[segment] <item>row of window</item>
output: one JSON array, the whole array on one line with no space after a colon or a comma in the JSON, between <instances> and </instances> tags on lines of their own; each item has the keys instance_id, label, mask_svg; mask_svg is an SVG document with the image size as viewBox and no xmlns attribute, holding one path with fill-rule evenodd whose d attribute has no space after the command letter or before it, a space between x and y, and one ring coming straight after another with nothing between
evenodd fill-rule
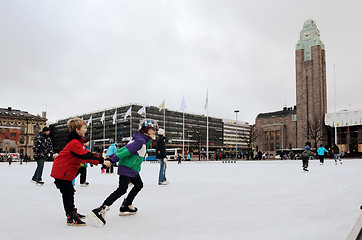
<instances>
[{"instance_id":1,"label":"row of window","mask_svg":"<svg viewBox=\"0 0 362 240\"><path fill-rule=\"evenodd\" d=\"M266 131L264 132L265 138L265 140L279 140L280 138L280 131Z\"/></svg>"}]
</instances>

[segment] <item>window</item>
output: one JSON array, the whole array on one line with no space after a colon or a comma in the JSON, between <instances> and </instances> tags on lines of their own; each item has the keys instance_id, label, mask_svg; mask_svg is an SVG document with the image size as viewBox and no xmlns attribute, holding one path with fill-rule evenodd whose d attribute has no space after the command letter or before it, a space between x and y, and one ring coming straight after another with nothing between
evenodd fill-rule
<instances>
[{"instance_id":1,"label":"window","mask_svg":"<svg viewBox=\"0 0 362 240\"><path fill-rule=\"evenodd\" d=\"M270 139L273 140L274 140L274 136L275 132L274 131L270 131Z\"/></svg>"},{"instance_id":2,"label":"window","mask_svg":"<svg viewBox=\"0 0 362 240\"><path fill-rule=\"evenodd\" d=\"M274 151L274 143L271 143L270 146L270 151Z\"/></svg>"},{"instance_id":3,"label":"window","mask_svg":"<svg viewBox=\"0 0 362 240\"><path fill-rule=\"evenodd\" d=\"M280 131L276 131L275 134L275 139L278 140L280 139Z\"/></svg>"},{"instance_id":4,"label":"window","mask_svg":"<svg viewBox=\"0 0 362 240\"><path fill-rule=\"evenodd\" d=\"M25 140L23 136L21 136L20 140L20 144L24 144L25 142Z\"/></svg>"},{"instance_id":5,"label":"window","mask_svg":"<svg viewBox=\"0 0 362 240\"><path fill-rule=\"evenodd\" d=\"M38 134L40 130L40 129L39 125L34 125L34 134Z\"/></svg>"},{"instance_id":6,"label":"window","mask_svg":"<svg viewBox=\"0 0 362 240\"><path fill-rule=\"evenodd\" d=\"M269 138L269 132L267 130L265 133L265 140L268 140Z\"/></svg>"},{"instance_id":7,"label":"window","mask_svg":"<svg viewBox=\"0 0 362 240\"><path fill-rule=\"evenodd\" d=\"M266 151L270 150L268 148L268 143L266 143L265 146L265 151Z\"/></svg>"}]
</instances>

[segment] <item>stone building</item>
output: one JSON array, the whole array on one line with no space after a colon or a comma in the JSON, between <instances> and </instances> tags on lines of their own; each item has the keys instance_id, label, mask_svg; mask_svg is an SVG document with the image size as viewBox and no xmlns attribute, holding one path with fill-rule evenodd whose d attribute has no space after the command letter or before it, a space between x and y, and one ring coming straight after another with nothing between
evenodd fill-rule
<instances>
[{"instance_id":1,"label":"stone building","mask_svg":"<svg viewBox=\"0 0 362 240\"><path fill-rule=\"evenodd\" d=\"M256 118L255 129L259 135L254 144L254 150L275 154L275 149L282 149L303 148L306 141L310 141L314 145L322 143L327 144L327 129L325 126L324 117L327 111L326 84L326 68L325 47L320 38L320 33L314 20L308 20L304 23L303 28L300 32L299 40L296 46L295 55L296 77L296 105L292 108L285 108L281 111L265 113L260 113Z\"/></svg>"},{"instance_id":2,"label":"stone building","mask_svg":"<svg viewBox=\"0 0 362 240\"><path fill-rule=\"evenodd\" d=\"M1 130L0 141L0 153L17 153L25 155L26 154L32 158L33 156L33 147L34 139L39 132L46 126L46 119L36 115L29 114L28 112L15 109L12 109L12 106L7 108L0 108L0 126Z\"/></svg>"}]
</instances>

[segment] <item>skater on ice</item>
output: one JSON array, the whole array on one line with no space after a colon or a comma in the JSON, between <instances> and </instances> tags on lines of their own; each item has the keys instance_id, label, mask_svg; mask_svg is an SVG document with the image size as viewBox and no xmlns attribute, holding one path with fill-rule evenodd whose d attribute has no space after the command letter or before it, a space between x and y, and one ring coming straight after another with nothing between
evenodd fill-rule
<instances>
[{"instance_id":1,"label":"skater on ice","mask_svg":"<svg viewBox=\"0 0 362 240\"><path fill-rule=\"evenodd\" d=\"M42 180L42 176L44 165L45 160L52 157L53 151L51 139L49 138L50 130L48 127L44 127L41 133L38 134L34 140L33 153L34 151L34 158L37 162L37 167L34 174L32 178L32 182L36 183L39 185L43 185L44 183Z\"/></svg>"},{"instance_id":2,"label":"skater on ice","mask_svg":"<svg viewBox=\"0 0 362 240\"><path fill-rule=\"evenodd\" d=\"M321 144L319 148L318 149L318 154L320 161L320 165L324 165L324 154L330 152L324 148L322 144Z\"/></svg>"},{"instance_id":3,"label":"skater on ice","mask_svg":"<svg viewBox=\"0 0 362 240\"><path fill-rule=\"evenodd\" d=\"M160 163L160 166L158 184L161 185L166 185L169 183L166 178L167 159L166 154L166 147L164 139L165 137L165 130L160 128L158 131L158 135L156 141L156 160L157 158Z\"/></svg>"},{"instance_id":4,"label":"skater on ice","mask_svg":"<svg viewBox=\"0 0 362 240\"><path fill-rule=\"evenodd\" d=\"M158 125L156 121L152 119L143 119L139 126L139 131L133 135L132 140L125 146L119 149L112 155L104 161L104 164L108 166L118 163L119 187L106 198L101 206L92 210L88 217L98 226L104 226L106 223L105 214L113 203L126 193L130 182L133 184L132 189L124 200L119 210L119 214L120 216L136 214L138 209L132 205L136 196L143 187L143 183L139 173L141 169L141 165L145 158L148 149L152 141L156 139L156 132L158 129Z\"/></svg>"},{"instance_id":5,"label":"skater on ice","mask_svg":"<svg viewBox=\"0 0 362 240\"><path fill-rule=\"evenodd\" d=\"M301 155L302 161L302 166L304 171L309 171L308 168L309 162L309 158L312 156L313 157L316 155L311 151L310 150L311 143L306 141L304 150Z\"/></svg>"},{"instance_id":6,"label":"skater on ice","mask_svg":"<svg viewBox=\"0 0 362 240\"><path fill-rule=\"evenodd\" d=\"M56 186L60 191L62 195L64 209L67 217L67 225L72 226L84 226L86 223L82 221L85 216L77 212L77 209L74 204L74 196L75 190L73 186L72 181L76 176L82 162L87 162L96 165L103 163L103 158L88 151L83 144L85 140L84 137L87 130L87 126L85 121L79 118L69 119L67 123L69 134L66 140L67 145L64 148L55 159L52 168L51 175L55 180L54 182Z\"/></svg>"}]
</instances>

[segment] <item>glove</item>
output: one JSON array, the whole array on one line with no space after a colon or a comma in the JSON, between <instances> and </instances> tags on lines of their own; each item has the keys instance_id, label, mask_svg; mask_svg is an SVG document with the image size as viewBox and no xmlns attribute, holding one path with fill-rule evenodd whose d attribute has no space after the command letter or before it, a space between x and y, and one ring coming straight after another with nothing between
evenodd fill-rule
<instances>
[{"instance_id":1,"label":"glove","mask_svg":"<svg viewBox=\"0 0 362 240\"><path fill-rule=\"evenodd\" d=\"M169 160L166 158L164 158L163 161L166 162Z\"/></svg>"}]
</instances>

